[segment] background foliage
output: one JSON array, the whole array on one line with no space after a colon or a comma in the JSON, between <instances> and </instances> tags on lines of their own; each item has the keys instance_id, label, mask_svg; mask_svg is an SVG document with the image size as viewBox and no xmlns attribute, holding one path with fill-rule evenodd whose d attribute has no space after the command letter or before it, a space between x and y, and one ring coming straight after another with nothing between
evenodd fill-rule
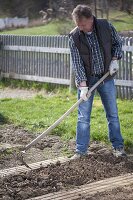
<instances>
[{"instance_id":1,"label":"background foliage","mask_svg":"<svg viewBox=\"0 0 133 200\"><path fill-rule=\"evenodd\" d=\"M0 15L11 17L16 17L14 16L23 17L29 16L27 17L32 18L39 17L39 11L42 10L46 11L48 8L52 8L54 12L54 17L58 17L58 12L60 7L66 8L64 9L67 10L68 15L77 4L87 4L94 8L94 5L97 4L97 7L102 7L103 10L108 4L109 9L116 8L119 10L129 12L127 13L131 14L133 6L133 0L89 0L53 0L55 1L49 0L5 0L6 1L0 0Z\"/></svg>"}]
</instances>

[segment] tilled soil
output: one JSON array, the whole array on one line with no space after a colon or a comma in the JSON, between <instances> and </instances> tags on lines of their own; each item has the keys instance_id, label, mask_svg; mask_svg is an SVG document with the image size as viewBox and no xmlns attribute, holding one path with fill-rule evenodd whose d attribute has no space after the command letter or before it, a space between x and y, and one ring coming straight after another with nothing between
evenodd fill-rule
<instances>
[{"instance_id":1,"label":"tilled soil","mask_svg":"<svg viewBox=\"0 0 133 200\"><path fill-rule=\"evenodd\" d=\"M11 175L0 179L0 199L7 200L21 200L42 195L52 192L74 188L79 186L85 184L111 177L114 177L128 173L133 172L133 162L125 158L117 158L113 156L110 150L105 145L94 143L96 144L91 144L90 149L92 153L86 157L76 160L71 160L68 162L61 164L59 161L55 164L51 164L46 167L41 167L36 170L31 170L25 173L21 173L18 175ZM63 149L67 147L70 152L74 152L74 141L67 144L59 139L59 137L53 136L46 136L43 140L31 149L31 151L28 151L25 157L28 163L57 157L61 155ZM34 135L25 131L21 128L16 128L11 125L7 125L0 128L0 143L7 143L13 145L25 145L37 136ZM14 155L19 148L14 148L15 150L1 148L0 163L1 169L10 167L15 166L20 164L16 159ZM118 190L117 199L121 199L122 194L126 196L128 192L127 200L131 199L132 191L132 186L124 189L119 188L115 190L102 193L98 193L88 198L88 200L95 199L102 200L106 200L109 195L109 200L113 200L114 192Z\"/></svg>"},{"instance_id":2,"label":"tilled soil","mask_svg":"<svg viewBox=\"0 0 133 200\"><path fill-rule=\"evenodd\" d=\"M34 135L33 133L29 133L29 132L19 127L15 127L12 125L3 125L5 126L1 126L0 133L0 169L8 168L10 167L14 167L22 164L18 158L18 153L21 149L35 138L39 135L38 134ZM57 157L62 156L63 156L64 149L68 148L70 152L74 151L75 142L73 141L70 142L70 145L67 143L63 141L57 136L48 135L41 139L38 143L28 150L24 156L24 158L27 163L31 163L40 161Z\"/></svg>"},{"instance_id":3,"label":"tilled soil","mask_svg":"<svg viewBox=\"0 0 133 200\"><path fill-rule=\"evenodd\" d=\"M75 160L71 160L63 164L59 162L55 164L50 164L44 168L42 167L36 170L33 170L17 175L5 177L0 180L0 195L1 199L11 200L14 199L18 200L25 199L42 195L52 192L56 192L60 190L73 188L76 186L78 186L107 178L112 177L118 176L123 174L133 172L133 163L129 161L125 158L116 158L109 152L105 154L97 153L93 154L81 159Z\"/></svg>"}]
</instances>

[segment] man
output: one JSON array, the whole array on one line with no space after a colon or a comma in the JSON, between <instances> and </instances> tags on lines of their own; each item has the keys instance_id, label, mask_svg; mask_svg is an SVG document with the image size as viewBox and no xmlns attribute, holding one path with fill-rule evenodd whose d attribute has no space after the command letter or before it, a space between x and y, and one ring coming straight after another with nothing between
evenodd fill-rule
<instances>
[{"instance_id":1,"label":"man","mask_svg":"<svg viewBox=\"0 0 133 200\"><path fill-rule=\"evenodd\" d=\"M115 29L107 20L103 19L98 19L92 15L92 11L88 6L84 5L79 5L73 10L72 15L73 19L77 27L69 33L69 42L73 67L75 74L75 78L76 84L78 88L78 98L82 98L84 101L79 105L78 110L78 116L76 138L76 154L71 158L74 159L79 158L82 156L87 155L88 146L90 141L90 118L92 106L94 96L94 92L89 99L87 98L88 88L92 87L108 70L110 74L106 79L97 89L102 101L105 110L108 123L109 137L113 148L113 152L115 156L126 156L124 149L124 142L121 134L116 101L116 92L113 77L118 69L118 65L117 60L121 59L122 55L122 42Z\"/></svg>"}]
</instances>

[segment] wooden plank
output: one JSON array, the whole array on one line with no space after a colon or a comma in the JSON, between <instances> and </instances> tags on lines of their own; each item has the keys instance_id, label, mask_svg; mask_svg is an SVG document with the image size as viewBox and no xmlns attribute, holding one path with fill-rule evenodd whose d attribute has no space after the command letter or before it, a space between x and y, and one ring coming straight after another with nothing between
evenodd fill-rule
<instances>
[{"instance_id":1,"label":"wooden plank","mask_svg":"<svg viewBox=\"0 0 133 200\"><path fill-rule=\"evenodd\" d=\"M7 51L2 50L3 54L3 59L4 59L2 67L2 72L7 72L7 67L6 69L7 64L6 66L7 58L6 60ZM3 40L3 46L5 43L6 37L4 37Z\"/></svg>"},{"instance_id":2,"label":"wooden plank","mask_svg":"<svg viewBox=\"0 0 133 200\"><path fill-rule=\"evenodd\" d=\"M12 78L16 79L29 80L33 81L46 82L54 83L63 84L69 85L70 84L70 80L66 79L62 79L49 77L35 76L29 75L25 75L13 73L12 72L10 73L5 73L1 72L1 76L7 78ZM133 81L127 80L119 80L115 79L115 85L122 86L124 86L133 87Z\"/></svg>"},{"instance_id":3,"label":"wooden plank","mask_svg":"<svg viewBox=\"0 0 133 200\"><path fill-rule=\"evenodd\" d=\"M133 81L131 80L123 80L115 79L115 85L122 86L133 87Z\"/></svg>"},{"instance_id":4,"label":"wooden plank","mask_svg":"<svg viewBox=\"0 0 133 200\"><path fill-rule=\"evenodd\" d=\"M105 191L109 191L115 188L116 188L132 184L133 182L131 181L127 182L127 179L126 181L120 182L115 183L113 186L109 185L100 186L102 185L100 185L96 188L94 189L93 187L92 189L88 188L87 189L87 190L81 190L79 193L75 190L73 194L71 194L68 192L69 193L65 195L61 194L63 195L59 197L55 197L55 195L53 195L48 198L44 197L46 196L39 198L35 198L35 199L33 198L29 200L39 200L37 199L42 200L67 200L86 199L88 197L90 197L90 195L94 195L96 193L100 193ZM89 189L89 193L88 191L88 189Z\"/></svg>"},{"instance_id":5,"label":"wooden plank","mask_svg":"<svg viewBox=\"0 0 133 200\"><path fill-rule=\"evenodd\" d=\"M119 70L116 76L116 79L122 79L123 69L124 56L124 52L122 52L122 58L123 59L119 60ZM122 90L121 86L117 86L117 97L122 98ZM124 41L124 37L122 37L122 41Z\"/></svg>"},{"instance_id":6,"label":"wooden plank","mask_svg":"<svg viewBox=\"0 0 133 200\"><path fill-rule=\"evenodd\" d=\"M133 52L129 52L129 80L133 80ZM132 88L129 88L129 95L128 99L133 99L133 93ZM133 46L133 37L131 37L130 39L129 37L129 42L130 46Z\"/></svg>"},{"instance_id":7,"label":"wooden plank","mask_svg":"<svg viewBox=\"0 0 133 200\"><path fill-rule=\"evenodd\" d=\"M61 48L45 47L29 46L17 46L13 45L15 46L10 45L6 45L2 48L5 50L16 51L23 51L38 52L43 52L52 53L56 53L69 54L70 52L69 48Z\"/></svg>"},{"instance_id":8,"label":"wooden plank","mask_svg":"<svg viewBox=\"0 0 133 200\"><path fill-rule=\"evenodd\" d=\"M133 52L133 46L123 45L122 48L123 51Z\"/></svg>"},{"instance_id":9,"label":"wooden plank","mask_svg":"<svg viewBox=\"0 0 133 200\"><path fill-rule=\"evenodd\" d=\"M62 77L64 77L65 79L64 72L64 64L62 67L61 62L63 57L64 56L60 54L56 54L56 60L57 60L56 64L55 68L56 66L55 71L55 77L59 76L58 75L57 72L58 74L58 68L59 70L59 74L61 71ZM62 37L61 39L58 35L57 37L57 46L60 47L61 47L61 45Z\"/></svg>"},{"instance_id":10,"label":"wooden plank","mask_svg":"<svg viewBox=\"0 0 133 200\"><path fill-rule=\"evenodd\" d=\"M128 63L129 57L129 53L130 52L126 51L126 65L125 76L125 80L128 80L129 74L129 61ZM128 96L128 87L123 88L125 89L125 97L127 100ZM126 41L126 45L129 45L129 38L127 38Z\"/></svg>"},{"instance_id":11,"label":"wooden plank","mask_svg":"<svg viewBox=\"0 0 133 200\"><path fill-rule=\"evenodd\" d=\"M39 76L45 76L44 71L44 66L42 64L42 53L38 53L39 55L39 59L38 57L39 61L38 60L39 63ZM42 36L38 38L38 46L41 46L41 42L43 45L42 40L43 36L42 38Z\"/></svg>"},{"instance_id":12,"label":"wooden plank","mask_svg":"<svg viewBox=\"0 0 133 200\"><path fill-rule=\"evenodd\" d=\"M54 52L58 53L56 50L60 51L60 54L62 50L63 52L61 53L70 53L70 52L69 48L56 48L52 51L53 48L51 47L46 47L30 46L24 46L10 45L6 45L2 48L5 50L9 50L22 51L31 51L46 52L51 52L56 51ZM123 45L122 48L123 51L133 52L133 46L131 46Z\"/></svg>"},{"instance_id":13,"label":"wooden plank","mask_svg":"<svg viewBox=\"0 0 133 200\"><path fill-rule=\"evenodd\" d=\"M108 178L103 180L80 186L74 188L67 191L62 191L51 193L41 196L33 198L27 199L28 200L73 200L80 197L86 197L92 194L94 194L98 192L102 192L104 191L111 190L114 188L120 187L122 186L129 185L133 183L133 174L126 174L126 175L115 177Z\"/></svg>"},{"instance_id":14,"label":"wooden plank","mask_svg":"<svg viewBox=\"0 0 133 200\"><path fill-rule=\"evenodd\" d=\"M126 76L125 78L126 72L126 68L127 64L126 66L127 60L126 55L126 51L124 51L123 62L122 75L122 80L126 80ZM122 98L123 100L125 97L125 91L124 86L121 86ZM126 36L124 39L124 43L126 44L127 38Z\"/></svg>"},{"instance_id":15,"label":"wooden plank","mask_svg":"<svg viewBox=\"0 0 133 200\"><path fill-rule=\"evenodd\" d=\"M59 84L68 85L70 84L70 80L66 79L62 79L49 77L35 76L29 75L25 75L13 73L12 72L10 73L5 73L1 72L1 77L10 78L24 80L36 81L43 82L54 83Z\"/></svg>"},{"instance_id":16,"label":"wooden plank","mask_svg":"<svg viewBox=\"0 0 133 200\"><path fill-rule=\"evenodd\" d=\"M54 64L54 60L53 56L54 54L53 53L49 53L50 65L49 71L49 75L47 76L55 78L58 78L55 76L53 76L53 73L55 69L54 70L55 65ZM50 41L50 47L54 46L53 45L52 38L51 36ZM53 47L53 48L54 48L55 47Z\"/></svg>"},{"instance_id":17,"label":"wooden plank","mask_svg":"<svg viewBox=\"0 0 133 200\"><path fill-rule=\"evenodd\" d=\"M59 157L55 159L51 159L47 160L34 163L30 164L28 164L32 169L32 170L37 169L41 167L45 167L51 163L55 164L58 160L61 164L62 163L69 161L70 159L66 157ZM30 169L23 165L24 166L19 166L11 168L0 170L0 177L11 175L18 174L22 172L30 171L31 169Z\"/></svg>"},{"instance_id":18,"label":"wooden plank","mask_svg":"<svg viewBox=\"0 0 133 200\"><path fill-rule=\"evenodd\" d=\"M25 46L11 45L5 45L4 48L4 50L15 50L20 51L18 50L25 51L36 51L32 49L36 49L38 52L39 48L40 50L43 49L44 49L44 48L44 47L40 48L39 46L38 49L36 45L36 47L32 46ZM133 46L123 45L122 48L123 51L133 52ZM58 49L61 49L66 50L67 53L69 53L69 48L59 48L58 46ZM46 47L45 47L47 49L54 49L51 47L52 48ZM14 34L14 37L17 37L17 35L15 36ZM25 37L27 37L26 35ZM37 37L39 37L38 35ZM5 36L6 38L6 35Z\"/></svg>"},{"instance_id":19,"label":"wooden plank","mask_svg":"<svg viewBox=\"0 0 133 200\"><path fill-rule=\"evenodd\" d=\"M50 77L49 73L51 66L51 57L50 59L51 52L48 52L48 56L47 54L48 60L47 71L47 75L46 76ZM50 43L50 37L48 35L47 40L48 38L47 43L47 47L49 44L50 48L51 48ZM54 76L53 78L55 78ZM48 48L49 48L49 47L48 47Z\"/></svg>"}]
</instances>

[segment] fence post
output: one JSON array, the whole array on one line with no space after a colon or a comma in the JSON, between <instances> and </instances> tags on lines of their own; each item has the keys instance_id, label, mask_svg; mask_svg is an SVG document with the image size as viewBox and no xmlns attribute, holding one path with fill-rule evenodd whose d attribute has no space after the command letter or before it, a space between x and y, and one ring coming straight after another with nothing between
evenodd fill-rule
<instances>
[{"instance_id":1,"label":"fence post","mask_svg":"<svg viewBox=\"0 0 133 200\"><path fill-rule=\"evenodd\" d=\"M75 88L75 80L74 73L72 68L72 64L71 53L70 55L70 82L69 91L72 92Z\"/></svg>"},{"instance_id":2,"label":"fence post","mask_svg":"<svg viewBox=\"0 0 133 200\"><path fill-rule=\"evenodd\" d=\"M1 74L2 64L2 54L1 56L2 50L2 41L0 41L0 82L2 78Z\"/></svg>"}]
</instances>

